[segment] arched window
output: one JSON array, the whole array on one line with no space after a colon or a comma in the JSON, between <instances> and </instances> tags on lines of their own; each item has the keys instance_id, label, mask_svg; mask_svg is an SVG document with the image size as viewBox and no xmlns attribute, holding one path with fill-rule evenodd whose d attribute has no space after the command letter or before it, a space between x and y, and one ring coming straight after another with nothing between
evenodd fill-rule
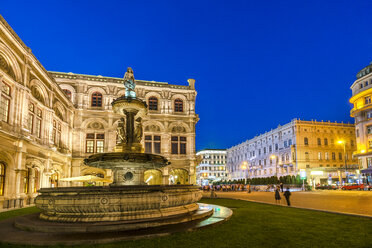
<instances>
[{"instance_id":1,"label":"arched window","mask_svg":"<svg viewBox=\"0 0 372 248\"><path fill-rule=\"evenodd\" d=\"M71 101L71 95L72 95L70 90L66 89L63 89L64 92L68 99L69 98Z\"/></svg>"},{"instance_id":2,"label":"arched window","mask_svg":"<svg viewBox=\"0 0 372 248\"><path fill-rule=\"evenodd\" d=\"M319 138L318 137L317 142L318 146L321 146L321 139Z\"/></svg>"},{"instance_id":3,"label":"arched window","mask_svg":"<svg viewBox=\"0 0 372 248\"><path fill-rule=\"evenodd\" d=\"M327 146L328 144L328 139L326 137L324 140L324 145Z\"/></svg>"},{"instance_id":4,"label":"arched window","mask_svg":"<svg viewBox=\"0 0 372 248\"><path fill-rule=\"evenodd\" d=\"M174 104L174 111L177 112L183 112L183 100L179 99L175 99Z\"/></svg>"},{"instance_id":5,"label":"arched window","mask_svg":"<svg viewBox=\"0 0 372 248\"><path fill-rule=\"evenodd\" d=\"M148 106L149 110L158 110L158 99L155 97L150 97L148 101Z\"/></svg>"},{"instance_id":6,"label":"arched window","mask_svg":"<svg viewBox=\"0 0 372 248\"><path fill-rule=\"evenodd\" d=\"M308 143L308 138L306 136L304 139L304 145L306 145L307 147Z\"/></svg>"},{"instance_id":7,"label":"arched window","mask_svg":"<svg viewBox=\"0 0 372 248\"><path fill-rule=\"evenodd\" d=\"M94 92L92 95L91 104L92 107L102 107L102 94L98 92Z\"/></svg>"},{"instance_id":8,"label":"arched window","mask_svg":"<svg viewBox=\"0 0 372 248\"><path fill-rule=\"evenodd\" d=\"M3 196L4 195L5 179L5 163L1 162L0 163L0 196Z\"/></svg>"},{"instance_id":9,"label":"arched window","mask_svg":"<svg viewBox=\"0 0 372 248\"><path fill-rule=\"evenodd\" d=\"M3 82L0 93L1 94L0 109L0 121L9 122L9 117L11 94L11 87Z\"/></svg>"}]
</instances>

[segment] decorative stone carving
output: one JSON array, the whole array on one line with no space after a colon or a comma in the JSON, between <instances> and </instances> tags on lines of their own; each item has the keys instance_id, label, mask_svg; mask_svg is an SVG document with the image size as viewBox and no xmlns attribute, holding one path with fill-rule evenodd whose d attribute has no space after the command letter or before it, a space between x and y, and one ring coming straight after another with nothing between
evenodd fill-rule
<instances>
[{"instance_id":1,"label":"decorative stone carving","mask_svg":"<svg viewBox=\"0 0 372 248\"><path fill-rule=\"evenodd\" d=\"M93 122L88 124L88 128L93 129L104 129L104 127L102 123L97 122Z\"/></svg>"},{"instance_id":2,"label":"decorative stone carving","mask_svg":"<svg viewBox=\"0 0 372 248\"><path fill-rule=\"evenodd\" d=\"M0 57L0 68L12 78L12 79L16 80L16 78L14 72L7 62L5 58L1 56Z\"/></svg>"},{"instance_id":3,"label":"decorative stone carving","mask_svg":"<svg viewBox=\"0 0 372 248\"><path fill-rule=\"evenodd\" d=\"M43 96L39 89L35 86L33 86L31 87L31 91L32 97L33 95L36 99L44 104L45 104L45 101Z\"/></svg>"},{"instance_id":4,"label":"decorative stone carving","mask_svg":"<svg viewBox=\"0 0 372 248\"><path fill-rule=\"evenodd\" d=\"M184 127L180 126L176 126L172 128L172 133L185 133L186 131Z\"/></svg>"}]
</instances>

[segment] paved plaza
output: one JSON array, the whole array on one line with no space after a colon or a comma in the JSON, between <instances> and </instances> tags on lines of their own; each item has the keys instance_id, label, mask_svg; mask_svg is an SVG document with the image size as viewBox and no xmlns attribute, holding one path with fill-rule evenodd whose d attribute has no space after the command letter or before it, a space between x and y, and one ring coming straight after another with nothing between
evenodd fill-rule
<instances>
[{"instance_id":1,"label":"paved plaza","mask_svg":"<svg viewBox=\"0 0 372 248\"><path fill-rule=\"evenodd\" d=\"M372 216L372 191L342 191L338 190L332 191L325 190L323 191L299 192L292 192L291 199L291 203L293 207L321 210L350 214L363 215ZM254 192L250 193L244 192L220 192L216 191L218 198L228 198L246 200L275 204L274 192ZM281 200L281 205L287 205L284 197L281 192L282 199ZM210 192L203 192L203 197L210 197Z\"/></svg>"}]
</instances>

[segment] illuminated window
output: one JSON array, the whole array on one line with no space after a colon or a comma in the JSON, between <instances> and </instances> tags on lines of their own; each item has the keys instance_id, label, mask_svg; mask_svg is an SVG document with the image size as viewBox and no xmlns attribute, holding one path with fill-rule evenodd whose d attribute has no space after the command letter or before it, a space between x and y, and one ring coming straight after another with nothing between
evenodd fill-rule
<instances>
[{"instance_id":1,"label":"illuminated window","mask_svg":"<svg viewBox=\"0 0 372 248\"><path fill-rule=\"evenodd\" d=\"M321 160L322 158L322 153L320 152L318 152L318 159Z\"/></svg>"},{"instance_id":2,"label":"illuminated window","mask_svg":"<svg viewBox=\"0 0 372 248\"><path fill-rule=\"evenodd\" d=\"M28 168L25 173L24 182L24 193L27 194L29 193L29 186L30 180L31 170L32 169Z\"/></svg>"},{"instance_id":3,"label":"illuminated window","mask_svg":"<svg viewBox=\"0 0 372 248\"><path fill-rule=\"evenodd\" d=\"M63 89L64 92L68 99L69 98L71 101L71 95L72 95L70 90L66 89Z\"/></svg>"},{"instance_id":4,"label":"illuminated window","mask_svg":"<svg viewBox=\"0 0 372 248\"><path fill-rule=\"evenodd\" d=\"M40 173L39 172L36 168L34 171L34 186L33 193L36 193L39 188Z\"/></svg>"},{"instance_id":5,"label":"illuminated window","mask_svg":"<svg viewBox=\"0 0 372 248\"><path fill-rule=\"evenodd\" d=\"M91 106L94 107L102 107L102 94L98 92L94 92L92 95L91 100Z\"/></svg>"},{"instance_id":6,"label":"illuminated window","mask_svg":"<svg viewBox=\"0 0 372 248\"><path fill-rule=\"evenodd\" d=\"M50 177L50 183L52 188L54 188L58 187L59 176L57 172L53 173Z\"/></svg>"},{"instance_id":7,"label":"illuminated window","mask_svg":"<svg viewBox=\"0 0 372 248\"><path fill-rule=\"evenodd\" d=\"M370 140L368 141L369 147L369 149L372 149L372 140Z\"/></svg>"},{"instance_id":8,"label":"illuminated window","mask_svg":"<svg viewBox=\"0 0 372 248\"><path fill-rule=\"evenodd\" d=\"M161 136L153 135L146 135L145 138L145 152L147 153L151 153L160 154L161 152Z\"/></svg>"},{"instance_id":9,"label":"illuminated window","mask_svg":"<svg viewBox=\"0 0 372 248\"><path fill-rule=\"evenodd\" d=\"M327 152L325 152L325 159L328 160L329 158L329 153Z\"/></svg>"},{"instance_id":10,"label":"illuminated window","mask_svg":"<svg viewBox=\"0 0 372 248\"><path fill-rule=\"evenodd\" d=\"M95 153L93 152L99 153L103 153L104 151L104 134L99 134L90 133L86 134L86 153Z\"/></svg>"},{"instance_id":11,"label":"illuminated window","mask_svg":"<svg viewBox=\"0 0 372 248\"><path fill-rule=\"evenodd\" d=\"M368 125L370 126L367 126L367 134L372 134L372 125Z\"/></svg>"},{"instance_id":12,"label":"illuminated window","mask_svg":"<svg viewBox=\"0 0 372 248\"><path fill-rule=\"evenodd\" d=\"M5 170L6 168L5 163L1 162L0 163L0 196L3 196L4 195L5 181Z\"/></svg>"},{"instance_id":13,"label":"illuminated window","mask_svg":"<svg viewBox=\"0 0 372 248\"><path fill-rule=\"evenodd\" d=\"M10 95L11 97L11 90L10 86L4 83L3 84L1 91L0 111L0 121L9 122L10 100L11 100Z\"/></svg>"},{"instance_id":14,"label":"illuminated window","mask_svg":"<svg viewBox=\"0 0 372 248\"><path fill-rule=\"evenodd\" d=\"M179 99L175 99L174 104L174 111L177 112L183 112L183 100Z\"/></svg>"},{"instance_id":15,"label":"illuminated window","mask_svg":"<svg viewBox=\"0 0 372 248\"><path fill-rule=\"evenodd\" d=\"M36 136L39 138L41 138L41 131L42 115L42 111L39 109L37 109L36 114L35 131Z\"/></svg>"},{"instance_id":16,"label":"illuminated window","mask_svg":"<svg viewBox=\"0 0 372 248\"><path fill-rule=\"evenodd\" d=\"M29 105L28 120L28 128L31 134L33 134L34 128L34 123L35 109L34 104L30 103Z\"/></svg>"},{"instance_id":17,"label":"illuminated window","mask_svg":"<svg viewBox=\"0 0 372 248\"><path fill-rule=\"evenodd\" d=\"M367 96L366 98L365 96L365 104L370 104L371 102L371 96Z\"/></svg>"},{"instance_id":18,"label":"illuminated window","mask_svg":"<svg viewBox=\"0 0 372 248\"><path fill-rule=\"evenodd\" d=\"M58 122L54 120L53 121L53 126L52 137L52 141L56 146L60 146L61 142L61 124Z\"/></svg>"},{"instance_id":19,"label":"illuminated window","mask_svg":"<svg viewBox=\"0 0 372 248\"><path fill-rule=\"evenodd\" d=\"M150 97L148 101L148 104L149 110L158 110L158 99L155 97Z\"/></svg>"},{"instance_id":20,"label":"illuminated window","mask_svg":"<svg viewBox=\"0 0 372 248\"><path fill-rule=\"evenodd\" d=\"M186 154L186 137L178 136L172 136L171 139L171 153L174 154Z\"/></svg>"}]
</instances>

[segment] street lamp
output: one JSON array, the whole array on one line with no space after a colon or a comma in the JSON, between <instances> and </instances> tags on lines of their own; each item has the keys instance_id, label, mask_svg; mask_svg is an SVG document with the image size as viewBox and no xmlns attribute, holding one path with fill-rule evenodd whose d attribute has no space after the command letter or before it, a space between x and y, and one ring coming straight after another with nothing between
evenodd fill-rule
<instances>
[{"instance_id":1,"label":"street lamp","mask_svg":"<svg viewBox=\"0 0 372 248\"><path fill-rule=\"evenodd\" d=\"M337 141L337 143L343 145L344 151L344 158L345 162L344 160L345 168L345 178L346 182L345 183L349 182L348 181L347 168L346 153L346 142L344 140L341 140Z\"/></svg>"}]
</instances>

